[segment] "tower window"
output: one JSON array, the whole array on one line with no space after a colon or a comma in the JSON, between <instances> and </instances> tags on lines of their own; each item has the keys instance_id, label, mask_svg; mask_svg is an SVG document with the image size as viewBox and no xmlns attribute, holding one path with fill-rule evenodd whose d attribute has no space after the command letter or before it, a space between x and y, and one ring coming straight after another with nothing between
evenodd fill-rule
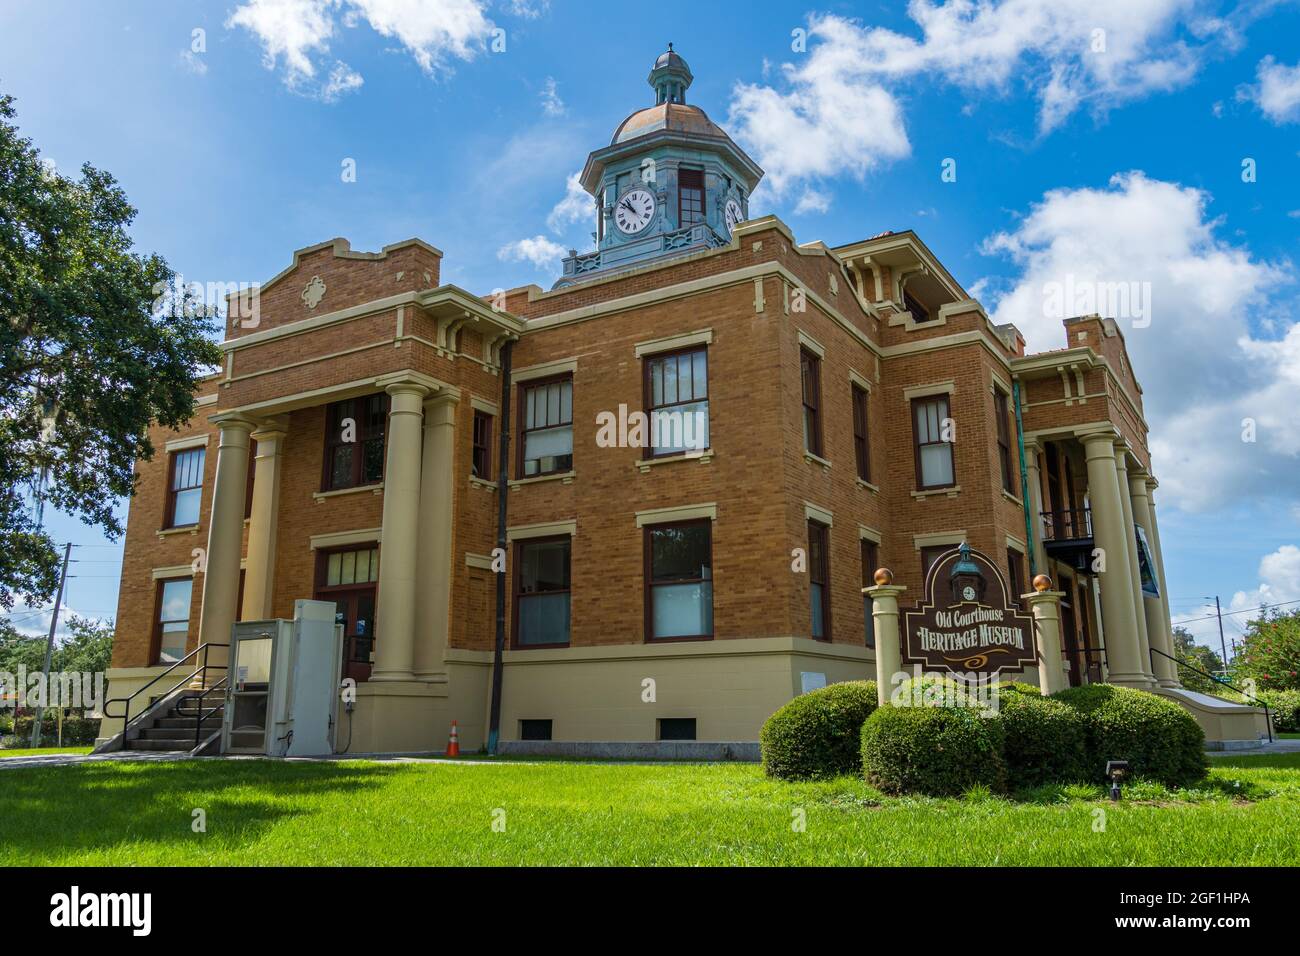
<instances>
[{"instance_id":1,"label":"tower window","mask_svg":"<svg viewBox=\"0 0 1300 956\"><path fill-rule=\"evenodd\" d=\"M704 191L704 175L702 170L683 169L678 172L679 198L679 224L683 226L703 222L705 218Z\"/></svg>"}]
</instances>

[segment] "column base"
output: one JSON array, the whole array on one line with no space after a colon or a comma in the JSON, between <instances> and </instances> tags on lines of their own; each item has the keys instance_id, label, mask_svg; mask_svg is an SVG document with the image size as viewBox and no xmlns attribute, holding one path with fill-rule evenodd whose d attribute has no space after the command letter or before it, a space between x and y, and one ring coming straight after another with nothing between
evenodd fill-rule
<instances>
[{"instance_id":1,"label":"column base","mask_svg":"<svg viewBox=\"0 0 1300 956\"><path fill-rule=\"evenodd\" d=\"M1118 673L1112 672L1107 676L1106 683L1138 689L1145 690L1152 686L1151 682L1147 676L1139 672L1127 673Z\"/></svg>"},{"instance_id":2,"label":"column base","mask_svg":"<svg viewBox=\"0 0 1300 956\"><path fill-rule=\"evenodd\" d=\"M415 676L410 672L391 671L387 672L372 671L368 679L369 682L390 682L403 681L410 682L416 680Z\"/></svg>"},{"instance_id":3,"label":"column base","mask_svg":"<svg viewBox=\"0 0 1300 956\"><path fill-rule=\"evenodd\" d=\"M1176 680L1161 680L1157 682L1159 687L1167 689L1179 689L1183 686Z\"/></svg>"}]
</instances>

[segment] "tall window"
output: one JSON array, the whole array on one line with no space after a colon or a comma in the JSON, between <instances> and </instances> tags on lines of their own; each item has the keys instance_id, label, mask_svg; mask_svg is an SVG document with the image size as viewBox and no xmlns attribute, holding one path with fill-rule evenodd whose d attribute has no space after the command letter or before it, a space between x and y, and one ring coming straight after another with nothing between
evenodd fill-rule
<instances>
[{"instance_id":1,"label":"tall window","mask_svg":"<svg viewBox=\"0 0 1300 956\"><path fill-rule=\"evenodd\" d=\"M705 221L704 175L702 170L681 169L678 173L679 199L679 225L684 226Z\"/></svg>"},{"instance_id":2,"label":"tall window","mask_svg":"<svg viewBox=\"0 0 1300 956\"><path fill-rule=\"evenodd\" d=\"M1015 494L1015 485L1011 451L1010 413L1007 395L995 388L994 397L998 451L1003 489L1011 494Z\"/></svg>"},{"instance_id":3,"label":"tall window","mask_svg":"<svg viewBox=\"0 0 1300 956\"><path fill-rule=\"evenodd\" d=\"M520 448L522 477L529 477L571 471L573 461L572 378L564 378L522 387L521 406L523 427Z\"/></svg>"},{"instance_id":4,"label":"tall window","mask_svg":"<svg viewBox=\"0 0 1300 956\"><path fill-rule=\"evenodd\" d=\"M389 407L389 397L385 392L334 403L328 406L326 418L324 491L338 490L380 483L383 479L385 446L385 432Z\"/></svg>"},{"instance_id":5,"label":"tall window","mask_svg":"<svg viewBox=\"0 0 1300 956\"><path fill-rule=\"evenodd\" d=\"M822 438L820 414L820 358L806 348L800 348L801 368L801 381L804 437L806 450L815 455L822 456Z\"/></svg>"},{"instance_id":6,"label":"tall window","mask_svg":"<svg viewBox=\"0 0 1300 956\"><path fill-rule=\"evenodd\" d=\"M192 592L192 578L175 578L160 581L157 600L156 643L158 650L156 662L160 664L174 663L185 658Z\"/></svg>"},{"instance_id":7,"label":"tall window","mask_svg":"<svg viewBox=\"0 0 1300 956\"><path fill-rule=\"evenodd\" d=\"M171 462L166 527L181 527L198 524L199 518L205 457L204 447L172 453Z\"/></svg>"},{"instance_id":8,"label":"tall window","mask_svg":"<svg viewBox=\"0 0 1300 956\"><path fill-rule=\"evenodd\" d=\"M853 421L855 452L858 477L865 482L870 482L870 467L868 433L868 391L854 383L852 387Z\"/></svg>"},{"instance_id":9,"label":"tall window","mask_svg":"<svg viewBox=\"0 0 1300 956\"><path fill-rule=\"evenodd\" d=\"M914 399L912 404L913 416L916 474L918 490L947 487L954 485L953 443L945 439L945 423L949 421L949 401L946 395Z\"/></svg>"},{"instance_id":10,"label":"tall window","mask_svg":"<svg viewBox=\"0 0 1300 956\"><path fill-rule=\"evenodd\" d=\"M699 348L686 351L654 356L645 362L645 392L651 432L645 457L657 457L678 454L688 451L702 451L709 447L708 420L707 349Z\"/></svg>"},{"instance_id":11,"label":"tall window","mask_svg":"<svg viewBox=\"0 0 1300 956\"><path fill-rule=\"evenodd\" d=\"M810 580L811 635L814 639L830 640L829 556L829 527L811 519L808 522L808 569Z\"/></svg>"},{"instance_id":12,"label":"tall window","mask_svg":"<svg viewBox=\"0 0 1300 956\"><path fill-rule=\"evenodd\" d=\"M874 586L874 572L879 566L878 546L876 542L866 539L861 539L862 588ZM863 594L863 607L865 622L865 637L866 647L875 648L875 630L873 612L873 600L870 595Z\"/></svg>"},{"instance_id":13,"label":"tall window","mask_svg":"<svg viewBox=\"0 0 1300 956\"><path fill-rule=\"evenodd\" d=\"M492 425L493 416L485 412L476 410L473 417L472 453L471 472L473 476L486 481L491 479L491 459Z\"/></svg>"},{"instance_id":14,"label":"tall window","mask_svg":"<svg viewBox=\"0 0 1300 956\"><path fill-rule=\"evenodd\" d=\"M711 637L713 632L713 606L711 544L711 520L647 527L645 554L646 567L648 635L651 639L700 637Z\"/></svg>"},{"instance_id":15,"label":"tall window","mask_svg":"<svg viewBox=\"0 0 1300 956\"><path fill-rule=\"evenodd\" d=\"M344 676L357 681L366 681L370 676L377 635L376 618L379 549L374 544L319 553L314 599L333 602L335 606L335 622L344 628Z\"/></svg>"},{"instance_id":16,"label":"tall window","mask_svg":"<svg viewBox=\"0 0 1300 956\"><path fill-rule=\"evenodd\" d=\"M1020 595L1027 592L1027 583L1025 576L1023 555L1015 549L1007 548L1007 559L1009 575L1009 587L1011 591L1011 601L1018 603Z\"/></svg>"},{"instance_id":17,"label":"tall window","mask_svg":"<svg viewBox=\"0 0 1300 956\"><path fill-rule=\"evenodd\" d=\"M570 639L570 573L571 539L566 536L562 538L526 540L518 543L516 553L515 625L515 645L521 647L566 646Z\"/></svg>"}]
</instances>

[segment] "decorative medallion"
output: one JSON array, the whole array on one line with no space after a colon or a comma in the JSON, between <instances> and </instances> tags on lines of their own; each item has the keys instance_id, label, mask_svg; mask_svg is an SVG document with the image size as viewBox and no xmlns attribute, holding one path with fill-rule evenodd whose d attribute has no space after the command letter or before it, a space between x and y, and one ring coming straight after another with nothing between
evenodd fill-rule
<instances>
[{"instance_id":1,"label":"decorative medallion","mask_svg":"<svg viewBox=\"0 0 1300 956\"><path fill-rule=\"evenodd\" d=\"M323 298L326 291L326 286L323 280L318 275L312 277L301 294L301 298L304 304L310 309L314 310Z\"/></svg>"}]
</instances>

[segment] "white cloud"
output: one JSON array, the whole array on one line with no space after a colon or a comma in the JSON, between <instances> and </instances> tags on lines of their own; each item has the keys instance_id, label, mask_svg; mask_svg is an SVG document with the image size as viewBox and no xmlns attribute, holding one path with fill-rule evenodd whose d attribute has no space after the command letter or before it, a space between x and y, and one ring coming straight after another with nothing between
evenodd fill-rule
<instances>
[{"instance_id":1,"label":"white cloud","mask_svg":"<svg viewBox=\"0 0 1300 956\"><path fill-rule=\"evenodd\" d=\"M364 22L380 35L398 40L425 72L431 75L450 71L450 60L472 60L495 27L485 14L484 0L245 0L226 20L227 28L243 27L260 41L268 69L274 69L283 62L285 84L292 90L328 100L361 85L361 75L338 62L324 85L317 88L312 85L318 70L317 58L330 50L330 43L338 34L339 16L344 27L354 27Z\"/></svg>"},{"instance_id":2,"label":"white cloud","mask_svg":"<svg viewBox=\"0 0 1300 956\"><path fill-rule=\"evenodd\" d=\"M553 77L547 77L539 95L541 100L544 113L548 116L554 117L563 116L567 108L558 93L558 83Z\"/></svg>"},{"instance_id":3,"label":"white cloud","mask_svg":"<svg viewBox=\"0 0 1300 956\"><path fill-rule=\"evenodd\" d=\"M1254 591L1238 591L1233 595L1228 610L1235 611L1258 607L1266 604L1275 606L1300 600L1300 547L1293 545L1284 545L1261 559L1258 571L1260 582ZM1245 620L1252 615L1240 615Z\"/></svg>"},{"instance_id":4,"label":"white cloud","mask_svg":"<svg viewBox=\"0 0 1300 956\"><path fill-rule=\"evenodd\" d=\"M969 94L1008 94L1013 81L1037 95L1039 133L1048 134L1085 106L1099 116L1115 106L1156 92L1174 90L1191 82L1209 45L1239 43L1238 25L1200 16L1201 0L951 0L912 0L907 11L916 28L908 34L831 15L813 15L807 27L807 50L781 66L780 86L741 83L733 89L730 121L737 135L766 169L777 197L793 183L846 174L860 178L881 164L910 155L901 98L905 83L919 78L949 82Z\"/></svg>"},{"instance_id":5,"label":"white cloud","mask_svg":"<svg viewBox=\"0 0 1300 956\"><path fill-rule=\"evenodd\" d=\"M327 102L332 102L345 93L358 89L363 85L364 81L360 74L353 70L345 63L338 61L332 69L328 79L321 91L321 99Z\"/></svg>"},{"instance_id":6,"label":"white cloud","mask_svg":"<svg viewBox=\"0 0 1300 956\"><path fill-rule=\"evenodd\" d=\"M1237 94L1238 100L1246 100L1256 103L1260 109L1272 122L1280 124L1300 121L1300 63L1294 66L1288 66L1276 62L1272 56L1266 56L1257 66L1257 85L1242 87Z\"/></svg>"},{"instance_id":7,"label":"white cloud","mask_svg":"<svg viewBox=\"0 0 1300 956\"><path fill-rule=\"evenodd\" d=\"M180 60L185 69L191 73L200 76L206 75L208 71L208 67L202 56L191 50L185 50L180 55Z\"/></svg>"},{"instance_id":8,"label":"white cloud","mask_svg":"<svg viewBox=\"0 0 1300 956\"><path fill-rule=\"evenodd\" d=\"M528 19L534 19L540 17L548 11L550 5L549 0L508 0L504 8L513 15Z\"/></svg>"},{"instance_id":9,"label":"white cloud","mask_svg":"<svg viewBox=\"0 0 1300 956\"><path fill-rule=\"evenodd\" d=\"M1267 263L1215 235L1219 223L1207 217L1208 193L1132 172L1115 176L1105 189L1061 189L1048 192L1011 231L999 233L985 241L984 252L1009 256L1022 271L997 299L992 313L995 322L1015 322L1033 351L1064 346L1061 319L1090 311L1113 315L1121 325L1137 376L1144 386L1144 413L1151 427L1150 442L1162 502L1195 511L1214 507L1229 499L1247 497L1294 499L1300 496L1300 442L1293 410L1300 405L1300 331L1278 293L1294 279L1290 262ZM1132 288L1141 307L1124 316L1104 303L1062 302L1056 292L1063 288L1087 290L1120 288ZM1274 316L1273 328L1250 328L1247 316ZM1243 442L1243 419L1256 421L1256 442Z\"/></svg>"},{"instance_id":10,"label":"white cloud","mask_svg":"<svg viewBox=\"0 0 1300 956\"><path fill-rule=\"evenodd\" d=\"M795 207L794 214L823 213L829 211L831 203L831 197L829 193L811 188L806 188L800 197Z\"/></svg>"},{"instance_id":11,"label":"white cloud","mask_svg":"<svg viewBox=\"0 0 1300 956\"><path fill-rule=\"evenodd\" d=\"M556 270L559 264L557 260L562 258L568 253L565 248L541 235L530 238L520 239L502 246L498 251L498 258L503 261L526 261L532 263L537 270L548 271Z\"/></svg>"},{"instance_id":12,"label":"white cloud","mask_svg":"<svg viewBox=\"0 0 1300 956\"><path fill-rule=\"evenodd\" d=\"M580 184L580 172L575 172L568 177L566 183L566 195L553 208L547 219L547 225L556 234L562 233L566 227L576 222L594 219L594 199Z\"/></svg>"}]
</instances>

